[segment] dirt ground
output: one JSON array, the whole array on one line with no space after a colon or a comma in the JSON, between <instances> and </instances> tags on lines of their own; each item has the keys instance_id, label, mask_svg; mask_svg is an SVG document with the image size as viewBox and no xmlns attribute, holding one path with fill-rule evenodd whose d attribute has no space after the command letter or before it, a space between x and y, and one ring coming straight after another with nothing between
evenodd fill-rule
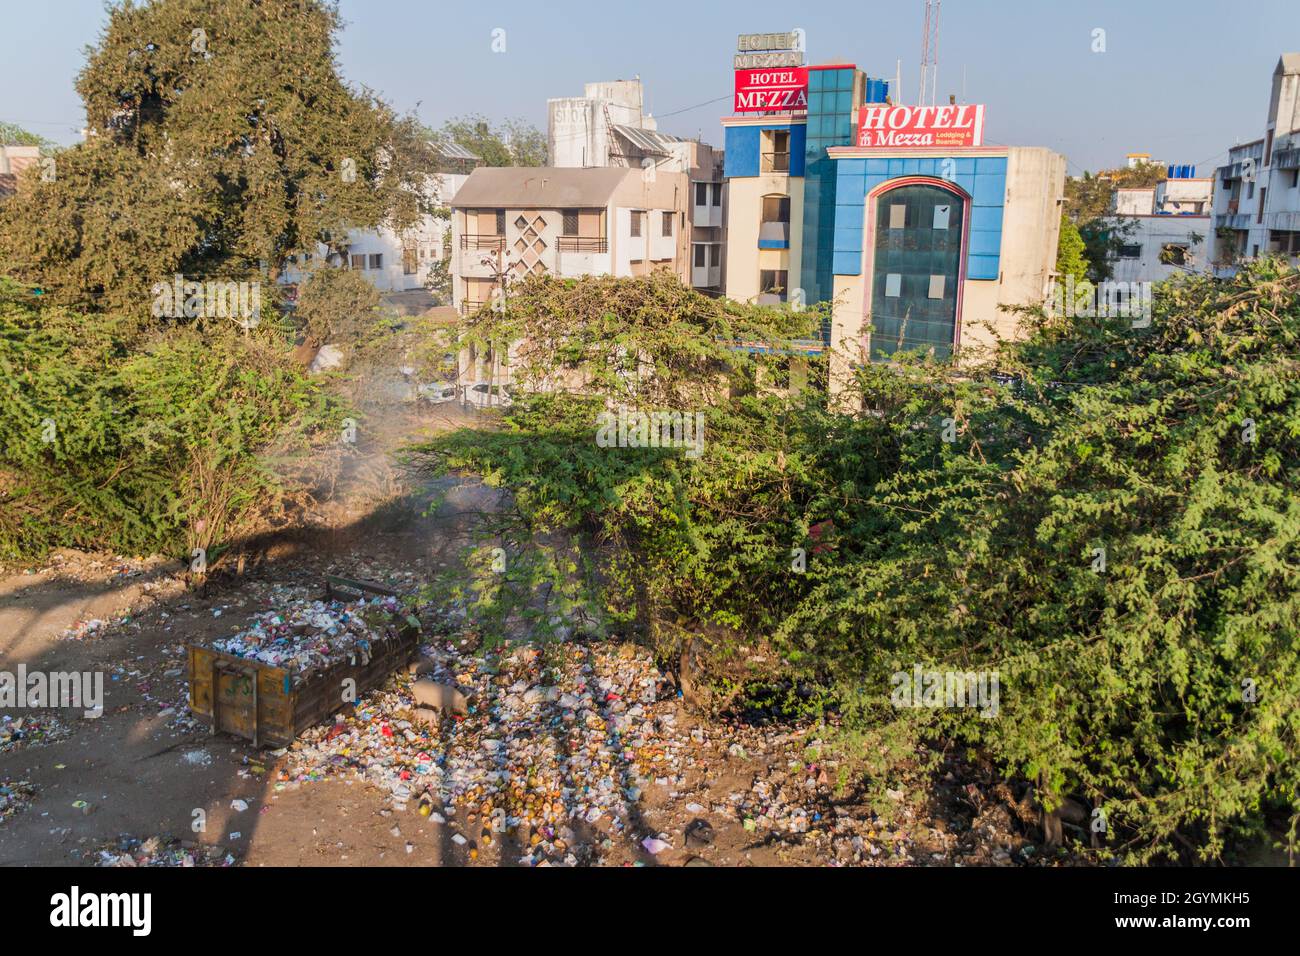
<instances>
[{"instance_id":1,"label":"dirt ground","mask_svg":"<svg viewBox=\"0 0 1300 956\"><path fill-rule=\"evenodd\" d=\"M21 784L30 804L0 820L0 865L92 864L126 838L186 841L242 865L411 866L470 863L470 849L451 837L481 828L467 807L441 825L411 810L396 811L380 789L345 775L299 785L279 780L281 760L187 718L184 644L245 628L273 585L316 585L327 572L378 578L397 570L399 588L414 587L458 559L478 514L495 506L497 493L471 481L418 482L391 455L407 439L465 422L457 412L393 415L369 443L361 440L317 525L281 539L241 577L216 579L204 589L188 589L177 560L128 561L109 555L59 553L39 567L0 573L0 670L104 671L105 712L96 720L71 712L11 712L11 716L61 721L53 740L29 740L0 751L0 787ZM834 793L825 769L792 760L798 727L781 732L705 724L678 704L677 721L703 742L679 786L648 788L639 808L641 829L585 835L602 849L583 860L605 864L697 865L1026 863L1033 857L1033 836L996 795L996 784L955 765L897 798L904 804L887 825L865 807ZM812 824L796 835L754 825L726 808L754 793L773 806L799 803L813 808ZM472 863L514 866L521 850L506 838L482 848ZM662 834L671 848L651 855L642 839ZM685 839L697 819L708 819L705 838Z\"/></svg>"}]
</instances>

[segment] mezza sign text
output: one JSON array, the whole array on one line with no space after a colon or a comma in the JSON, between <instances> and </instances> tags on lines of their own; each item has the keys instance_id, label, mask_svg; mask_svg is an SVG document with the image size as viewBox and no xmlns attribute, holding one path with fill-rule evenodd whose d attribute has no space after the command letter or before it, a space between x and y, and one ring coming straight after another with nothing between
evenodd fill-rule
<instances>
[{"instance_id":1,"label":"mezza sign text","mask_svg":"<svg viewBox=\"0 0 1300 956\"><path fill-rule=\"evenodd\" d=\"M947 148L981 146L983 141L984 105L909 106L880 104L859 107L858 147L932 147Z\"/></svg>"},{"instance_id":2,"label":"mezza sign text","mask_svg":"<svg viewBox=\"0 0 1300 956\"><path fill-rule=\"evenodd\" d=\"M804 67L735 70L735 85L734 112L742 112L765 111L800 112L807 110L808 69Z\"/></svg>"}]
</instances>

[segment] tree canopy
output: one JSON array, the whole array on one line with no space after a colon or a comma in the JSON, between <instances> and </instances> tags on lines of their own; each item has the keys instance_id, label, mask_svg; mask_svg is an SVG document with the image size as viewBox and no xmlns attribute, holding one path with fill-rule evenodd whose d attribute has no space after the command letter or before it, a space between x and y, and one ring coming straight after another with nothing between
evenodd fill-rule
<instances>
[{"instance_id":1,"label":"tree canopy","mask_svg":"<svg viewBox=\"0 0 1300 956\"><path fill-rule=\"evenodd\" d=\"M175 274L236 279L258 274L275 279L290 255L344 242L348 228L370 228L385 222L401 229L430 208L426 177L434 159L415 119L399 117L373 93L348 87L340 75L333 45L340 22L336 4L321 0L170 0L115 7L76 84L89 120L88 140L59 154L52 182L35 176L0 214L0 262L9 273L69 305L136 311L148 307L150 286Z\"/></svg>"}]
</instances>

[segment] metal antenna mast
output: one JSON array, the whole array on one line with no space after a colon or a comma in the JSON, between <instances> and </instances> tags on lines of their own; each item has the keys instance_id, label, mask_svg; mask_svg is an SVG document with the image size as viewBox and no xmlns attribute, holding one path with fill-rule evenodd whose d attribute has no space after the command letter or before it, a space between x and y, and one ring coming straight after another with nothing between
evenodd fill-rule
<instances>
[{"instance_id":1,"label":"metal antenna mast","mask_svg":"<svg viewBox=\"0 0 1300 956\"><path fill-rule=\"evenodd\" d=\"M942 0L926 0L920 73L920 87L917 105L926 105L927 92L929 96L929 105L934 105L937 93L937 76L939 52L940 9Z\"/></svg>"}]
</instances>

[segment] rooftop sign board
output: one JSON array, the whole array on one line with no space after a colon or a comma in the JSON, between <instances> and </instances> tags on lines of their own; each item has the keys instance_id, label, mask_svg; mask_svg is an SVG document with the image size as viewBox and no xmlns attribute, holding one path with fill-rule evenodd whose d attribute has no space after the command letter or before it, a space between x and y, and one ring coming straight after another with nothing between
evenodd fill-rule
<instances>
[{"instance_id":1,"label":"rooftop sign board","mask_svg":"<svg viewBox=\"0 0 1300 956\"><path fill-rule=\"evenodd\" d=\"M781 67L795 67L803 65L803 55L802 51L748 52L737 53L734 57L734 68L738 70L745 69Z\"/></svg>"},{"instance_id":2,"label":"rooftop sign board","mask_svg":"<svg viewBox=\"0 0 1300 956\"><path fill-rule=\"evenodd\" d=\"M803 33L800 29L783 33L742 34L738 37L737 50L742 53L766 51L795 51L802 52L804 48Z\"/></svg>"},{"instance_id":3,"label":"rooftop sign board","mask_svg":"<svg viewBox=\"0 0 1300 956\"><path fill-rule=\"evenodd\" d=\"M979 146L983 144L984 105L909 106L874 104L860 107L857 145L861 147L884 148L955 148Z\"/></svg>"},{"instance_id":4,"label":"rooftop sign board","mask_svg":"<svg viewBox=\"0 0 1300 956\"><path fill-rule=\"evenodd\" d=\"M806 67L790 67L792 68L735 70L734 112L738 113L764 111L798 112L807 110L808 71Z\"/></svg>"},{"instance_id":5,"label":"rooftop sign board","mask_svg":"<svg viewBox=\"0 0 1300 956\"><path fill-rule=\"evenodd\" d=\"M734 112L806 111L808 70L804 66L805 33L801 28L786 32L739 34L734 62L735 72Z\"/></svg>"}]
</instances>

